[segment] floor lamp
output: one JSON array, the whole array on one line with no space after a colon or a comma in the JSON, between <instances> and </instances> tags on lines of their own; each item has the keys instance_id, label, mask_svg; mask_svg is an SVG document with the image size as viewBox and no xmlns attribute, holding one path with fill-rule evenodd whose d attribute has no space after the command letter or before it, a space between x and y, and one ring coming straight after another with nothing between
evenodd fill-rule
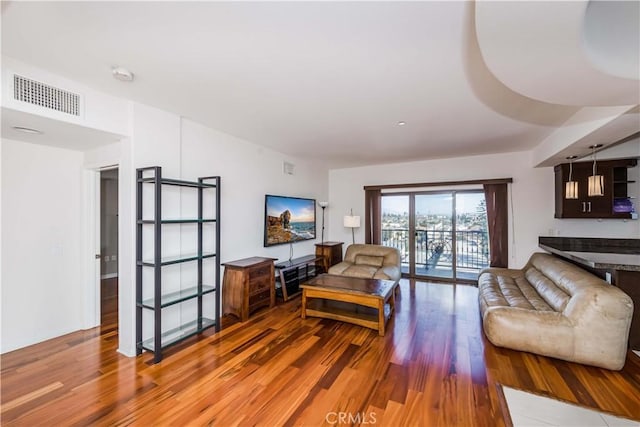
<instances>
[{"instance_id":1,"label":"floor lamp","mask_svg":"<svg viewBox=\"0 0 640 427\"><path fill-rule=\"evenodd\" d=\"M352 234L352 240L353 244L355 244L355 240L354 229L360 227L360 218L359 216L355 216L354 217L353 212L351 208L350 215L344 216L343 223L345 228L351 228Z\"/></svg>"},{"instance_id":2,"label":"floor lamp","mask_svg":"<svg viewBox=\"0 0 640 427\"><path fill-rule=\"evenodd\" d=\"M321 237L321 244L324 245L324 240L325 220L325 210L328 206L328 202L324 201L322 202L318 202L318 205L321 207L322 211L322 218Z\"/></svg>"}]
</instances>

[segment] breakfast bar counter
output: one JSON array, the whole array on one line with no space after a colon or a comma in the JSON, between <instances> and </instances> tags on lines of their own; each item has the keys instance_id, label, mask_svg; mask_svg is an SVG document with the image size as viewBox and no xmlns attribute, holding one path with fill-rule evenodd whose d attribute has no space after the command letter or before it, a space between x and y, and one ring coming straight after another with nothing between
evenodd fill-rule
<instances>
[{"instance_id":1,"label":"breakfast bar counter","mask_svg":"<svg viewBox=\"0 0 640 427\"><path fill-rule=\"evenodd\" d=\"M640 351L640 239L581 238L567 237L539 237L539 247L555 255L563 258L589 271L621 289L632 298L634 305L634 310L629 339L629 347Z\"/></svg>"},{"instance_id":2,"label":"breakfast bar counter","mask_svg":"<svg viewBox=\"0 0 640 427\"><path fill-rule=\"evenodd\" d=\"M559 249L540 243L539 247L551 253L594 269L612 270L636 271L640 272L640 254L626 254L599 252L590 252L568 251Z\"/></svg>"}]
</instances>

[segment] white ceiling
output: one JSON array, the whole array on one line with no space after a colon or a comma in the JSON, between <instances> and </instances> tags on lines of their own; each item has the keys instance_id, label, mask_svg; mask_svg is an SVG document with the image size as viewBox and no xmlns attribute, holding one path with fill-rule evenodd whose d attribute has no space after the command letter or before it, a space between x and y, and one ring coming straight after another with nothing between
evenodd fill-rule
<instances>
[{"instance_id":1,"label":"white ceiling","mask_svg":"<svg viewBox=\"0 0 640 427\"><path fill-rule=\"evenodd\" d=\"M477 35L480 47L488 67L500 81L519 93L532 98L550 103L580 106L606 106L635 105L640 102L640 69L637 61L640 35L640 18L637 7L615 7L621 2L615 1L588 2L583 0L549 2L517 1L498 2L480 0L476 9ZM619 74L632 75L636 78L619 78ZM622 9L617 13L607 13L611 9ZM624 19L626 11L632 19ZM588 7L594 3L600 6Z\"/></svg>"},{"instance_id":2,"label":"white ceiling","mask_svg":"<svg viewBox=\"0 0 640 427\"><path fill-rule=\"evenodd\" d=\"M477 38L474 2L437 2L2 2L2 54L85 84L111 94L165 109L219 130L291 155L318 159L336 167L532 149L576 112L581 105L559 105L521 95L490 72ZM125 66L137 75L134 83L122 83L111 78L111 66ZM543 81L534 69L522 79L542 86L554 76L545 75ZM547 15L554 15L554 3L540 2ZM640 94L630 99L640 104Z\"/></svg>"}]
</instances>

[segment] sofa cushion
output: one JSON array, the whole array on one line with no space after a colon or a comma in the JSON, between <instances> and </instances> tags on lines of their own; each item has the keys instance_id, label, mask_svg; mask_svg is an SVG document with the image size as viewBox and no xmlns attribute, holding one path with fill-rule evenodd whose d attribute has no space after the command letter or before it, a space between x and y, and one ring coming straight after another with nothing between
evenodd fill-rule
<instances>
[{"instance_id":1,"label":"sofa cushion","mask_svg":"<svg viewBox=\"0 0 640 427\"><path fill-rule=\"evenodd\" d=\"M378 270L378 268L372 266L364 265L353 265L342 271L342 275L353 277L364 278L373 278Z\"/></svg>"},{"instance_id":2,"label":"sofa cushion","mask_svg":"<svg viewBox=\"0 0 640 427\"><path fill-rule=\"evenodd\" d=\"M570 295L566 293L563 289L559 287L551 280L534 267L532 267L526 270L525 275L526 279L536 291L540 297L542 297L546 303L556 311L561 312L564 310L570 299Z\"/></svg>"},{"instance_id":3,"label":"sofa cushion","mask_svg":"<svg viewBox=\"0 0 640 427\"><path fill-rule=\"evenodd\" d=\"M520 271L515 274L510 275L491 272L488 272L480 277L479 290L479 296L484 309L495 306L506 307L515 307L529 310L542 311L552 311L553 309L537 292L526 279Z\"/></svg>"},{"instance_id":4,"label":"sofa cushion","mask_svg":"<svg viewBox=\"0 0 640 427\"><path fill-rule=\"evenodd\" d=\"M400 266L400 255L398 249L392 247L388 247L380 245L366 244L351 244L347 249L345 254L344 261L354 264L356 263L356 256L362 256L360 255L379 257L383 257L383 266Z\"/></svg>"},{"instance_id":5,"label":"sofa cushion","mask_svg":"<svg viewBox=\"0 0 640 427\"><path fill-rule=\"evenodd\" d=\"M382 267L384 260L384 256L379 256L365 255L359 254L355 256L355 264L360 265L365 265L372 266L378 268Z\"/></svg>"}]
</instances>

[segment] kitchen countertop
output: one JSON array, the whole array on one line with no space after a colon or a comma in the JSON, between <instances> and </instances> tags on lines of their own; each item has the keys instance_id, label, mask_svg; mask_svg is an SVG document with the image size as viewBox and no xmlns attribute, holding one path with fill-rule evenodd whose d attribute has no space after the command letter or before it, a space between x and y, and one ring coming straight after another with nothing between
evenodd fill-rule
<instances>
[{"instance_id":1,"label":"kitchen countertop","mask_svg":"<svg viewBox=\"0 0 640 427\"><path fill-rule=\"evenodd\" d=\"M640 254L624 253L599 252L571 251L556 248L547 244L539 243L539 247L549 252L595 269L611 270L640 271Z\"/></svg>"}]
</instances>

